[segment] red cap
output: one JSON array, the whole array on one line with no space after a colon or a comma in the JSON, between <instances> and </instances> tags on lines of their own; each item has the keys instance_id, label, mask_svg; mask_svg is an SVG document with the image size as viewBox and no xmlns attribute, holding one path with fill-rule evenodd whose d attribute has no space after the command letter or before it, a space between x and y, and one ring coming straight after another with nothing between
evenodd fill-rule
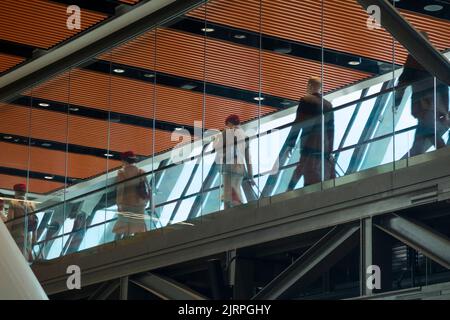
<instances>
[{"instance_id":1,"label":"red cap","mask_svg":"<svg viewBox=\"0 0 450 320\"><path fill-rule=\"evenodd\" d=\"M26 192L26 185L22 183L18 184L17 184L13 186L13 190L15 191L19 191Z\"/></svg>"},{"instance_id":2,"label":"red cap","mask_svg":"<svg viewBox=\"0 0 450 320\"><path fill-rule=\"evenodd\" d=\"M136 156L133 151L126 151L121 154L121 158L122 160L131 159L136 159Z\"/></svg>"},{"instance_id":3,"label":"red cap","mask_svg":"<svg viewBox=\"0 0 450 320\"><path fill-rule=\"evenodd\" d=\"M230 115L226 118L225 123L225 124L230 123L232 123L234 125L239 125L240 123L240 119L238 115L234 114L233 114L231 115Z\"/></svg>"}]
</instances>

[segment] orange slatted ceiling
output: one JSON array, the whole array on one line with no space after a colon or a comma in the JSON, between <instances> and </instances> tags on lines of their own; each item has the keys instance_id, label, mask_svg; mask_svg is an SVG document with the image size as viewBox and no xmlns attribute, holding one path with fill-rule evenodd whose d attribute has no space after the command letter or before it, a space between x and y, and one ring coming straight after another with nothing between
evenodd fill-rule
<instances>
[{"instance_id":1,"label":"orange slatted ceiling","mask_svg":"<svg viewBox=\"0 0 450 320\"><path fill-rule=\"evenodd\" d=\"M182 124L194 125L194 121L202 121L203 117L203 110L205 110L205 128L224 129L224 120L226 116L233 113L239 115L242 121L246 121L258 117L258 105L218 97L209 95L204 96L203 94L189 91L179 90L162 86L157 86L157 95L156 118L160 120L174 122ZM264 115L274 111L273 108L261 106L260 113Z\"/></svg>"},{"instance_id":2,"label":"orange slatted ceiling","mask_svg":"<svg viewBox=\"0 0 450 320\"><path fill-rule=\"evenodd\" d=\"M28 184L29 192L34 193L42 194L47 193L56 189L62 188L64 186L62 183L33 179L29 179ZM18 183L26 183L27 179L23 177L12 176L8 175L0 174L0 189L7 189L12 190L13 186Z\"/></svg>"},{"instance_id":3,"label":"orange slatted ceiling","mask_svg":"<svg viewBox=\"0 0 450 320\"><path fill-rule=\"evenodd\" d=\"M205 63L205 38L168 29L159 29L157 35L156 70L171 74L215 83L253 91L259 91L259 80L261 79L263 93L294 99L298 99L303 94L307 78L312 75L320 76L321 70L321 63L264 51L261 57L263 74L259 75L259 53L257 49L237 45L208 38L206 42L206 67ZM101 59L153 70L155 69L154 56L154 33L150 32L123 46L113 50L110 54L101 55ZM326 76L325 91L333 90L370 76L365 73L329 65L324 65L324 72ZM141 50L130 50L137 47Z\"/></svg>"},{"instance_id":4,"label":"orange slatted ceiling","mask_svg":"<svg viewBox=\"0 0 450 320\"><path fill-rule=\"evenodd\" d=\"M106 171L107 165L107 161L109 161L108 168L120 166L120 161L109 160L91 156L71 153L67 154L61 151L47 150L41 148L31 147L9 143L4 143L0 142L0 166L45 173L56 175L65 176L67 167L67 176L78 178L88 178L98 174L100 172Z\"/></svg>"},{"instance_id":5,"label":"orange slatted ceiling","mask_svg":"<svg viewBox=\"0 0 450 320\"><path fill-rule=\"evenodd\" d=\"M153 85L148 83L102 73L78 69L74 69L70 74L70 81L66 81L69 75L62 76L58 79L54 79L39 86L28 93L36 97L64 102L70 102L70 104L77 105L115 112L126 113L143 117L151 118L153 114Z\"/></svg>"},{"instance_id":6,"label":"orange slatted ceiling","mask_svg":"<svg viewBox=\"0 0 450 320\"><path fill-rule=\"evenodd\" d=\"M14 56L2 53L0 53L0 73L5 71L11 68L24 61L25 59L21 57Z\"/></svg>"},{"instance_id":7,"label":"orange slatted ceiling","mask_svg":"<svg viewBox=\"0 0 450 320\"><path fill-rule=\"evenodd\" d=\"M11 41L41 48L47 49L65 40L107 18L106 15L86 10L81 9L81 30L69 30L66 24L68 16L67 11L67 5L57 3L43 0L20 1L14 0L0 0L0 39Z\"/></svg>"},{"instance_id":8,"label":"orange slatted ceiling","mask_svg":"<svg viewBox=\"0 0 450 320\"><path fill-rule=\"evenodd\" d=\"M125 43L117 47L106 53L99 56L99 59L110 61L126 65L138 67L151 70L155 69L155 31L149 31L140 36ZM159 30L158 32L158 40L159 38Z\"/></svg>"},{"instance_id":9,"label":"orange slatted ceiling","mask_svg":"<svg viewBox=\"0 0 450 320\"><path fill-rule=\"evenodd\" d=\"M70 103L103 110L130 114L142 117L153 118L154 96L154 84L90 71L75 69L70 76L70 89L67 81L68 77L64 76L51 80L27 93L35 97L64 102L69 101L69 89L70 91ZM156 119L181 124L193 126L195 120L201 121L203 106L203 94L190 91L166 87L157 85ZM225 112L232 110L242 116L243 122L258 116L258 105L216 97L206 96L206 108L210 111L215 111L207 113L206 125L216 128L222 127ZM260 113L265 114L274 110L268 107L262 107Z\"/></svg>"},{"instance_id":10,"label":"orange slatted ceiling","mask_svg":"<svg viewBox=\"0 0 450 320\"><path fill-rule=\"evenodd\" d=\"M119 151L134 150L137 154L148 155L152 154L152 130L119 123L110 123L109 128L110 136L108 141L108 123L104 121L91 119L72 115L68 116L63 114L37 109L33 109L30 115L30 109L25 107L4 104L0 106L0 112L5 118L11 120L0 122L0 132L15 135L27 136L31 135L32 138L55 141L103 149L107 149L109 140L110 150ZM155 130L155 152L159 152L171 147L175 144L170 141L170 132ZM32 123L31 128L29 125L31 116Z\"/></svg>"},{"instance_id":11,"label":"orange slatted ceiling","mask_svg":"<svg viewBox=\"0 0 450 320\"><path fill-rule=\"evenodd\" d=\"M257 32L261 31L265 34L319 46L321 45L321 2L313 0L300 1L296 0L251 0L244 1L237 0L212 0L206 4L206 16L208 21ZM392 37L384 29L378 30L369 30L366 24L368 15L355 0L323 0L324 12L324 34L323 41L326 48L342 51L375 59L392 62ZM434 45L440 50L450 48L450 22L403 11L404 16L417 28L427 30ZM187 15L201 19L205 19L205 7L199 7ZM401 46L397 46L396 56L398 61L404 61L406 57L406 52Z\"/></svg>"}]
</instances>

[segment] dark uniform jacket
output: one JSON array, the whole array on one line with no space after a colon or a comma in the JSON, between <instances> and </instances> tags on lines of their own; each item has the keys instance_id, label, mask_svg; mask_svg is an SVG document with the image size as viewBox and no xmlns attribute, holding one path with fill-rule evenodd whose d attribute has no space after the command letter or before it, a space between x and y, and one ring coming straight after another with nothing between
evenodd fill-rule
<instances>
[{"instance_id":1,"label":"dark uniform jacket","mask_svg":"<svg viewBox=\"0 0 450 320\"><path fill-rule=\"evenodd\" d=\"M303 128L300 141L302 154L309 155L320 156L322 149L322 120L324 120L324 151L327 156L332 152L334 136L334 115L332 111L332 104L324 98L323 101L323 110L324 116L322 119L322 95L318 94L308 94L300 100L296 116L295 123L300 125Z\"/></svg>"}]
</instances>

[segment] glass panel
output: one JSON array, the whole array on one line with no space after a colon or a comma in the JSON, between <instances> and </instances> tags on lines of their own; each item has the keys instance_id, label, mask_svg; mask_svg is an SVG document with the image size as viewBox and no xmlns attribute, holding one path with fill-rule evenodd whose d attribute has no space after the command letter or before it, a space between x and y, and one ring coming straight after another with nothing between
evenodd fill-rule
<instances>
[{"instance_id":1,"label":"glass panel","mask_svg":"<svg viewBox=\"0 0 450 320\"><path fill-rule=\"evenodd\" d=\"M31 211L33 211L32 207L36 205L35 199L42 189L37 187L39 182L43 180L33 181L33 189L30 189L29 169L30 133L32 106L32 89L30 91L9 101L4 103L0 103L0 111L4 120L0 122L0 147L2 151L0 155L0 210L1 218L5 223L13 238L26 259L30 260L30 245L32 238L30 232L27 232L28 219L24 218Z\"/></svg>"},{"instance_id":2,"label":"glass panel","mask_svg":"<svg viewBox=\"0 0 450 320\"><path fill-rule=\"evenodd\" d=\"M73 166L69 167L67 162L69 161L67 144L68 130L68 121L70 105L70 80L71 72L69 71L46 82L33 88L33 107L31 117L31 136L39 136L46 135L46 141L36 148L31 145L30 164L30 172L46 172L44 179L50 182L58 182L62 185L57 189L51 190L58 198L61 202L65 200L66 191L65 186L74 179L83 177L82 168ZM59 256L61 252L63 238L57 238L57 236L65 233L65 224L66 214L64 205L60 205L53 213L51 218L48 222L51 227L45 236L52 238L52 248L40 248L40 252L35 252L37 260L42 253L54 256ZM37 242L37 229L33 232L34 242ZM45 202L40 205L45 207Z\"/></svg>"},{"instance_id":3,"label":"glass panel","mask_svg":"<svg viewBox=\"0 0 450 320\"><path fill-rule=\"evenodd\" d=\"M397 74L398 78L396 83L397 87L395 101L397 118L402 122L414 125L414 130L409 137L412 142L407 156L412 157L447 146L449 123L449 87L434 76L427 68L414 58L414 53L409 51L399 43L396 43L396 63L403 67ZM437 50L443 52L450 48L450 40L445 36L450 25L449 21L440 15L445 11L445 7L439 5L432 9L426 7L420 13L424 16L420 16L405 4L395 2L398 12Z\"/></svg>"},{"instance_id":4,"label":"glass panel","mask_svg":"<svg viewBox=\"0 0 450 320\"><path fill-rule=\"evenodd\" d=\"M156 56L155 117L157 126L163 127L164 133L155 138L155 151L157 152L173 148L161 156L161 166L155 173L155 216L151 223L153 228L160 228L165 227L172 229L193 227L199 222L184 222L201 216L201 205L203 180L202 139L205 126L204 119L205 35L206 31L201 23L182 17L161 26L156 30ZM205 6L198 10L204 13Z\"/></svg>"},{"instance_id":5,"label":"glass panel","mask_svg":"<svg viewBox=\"0 0 450 320\"><path fill-rule=\"evenodd\" d=\"M356 1L310 1L278 0L232 1L212 0L181 17L158 27L24 93L9 103L1 103L0 109L9 120L1 123L0 185L3 200L0 211L6 221L14 211L12 206L27 203L26 211L36 211L36 218L16 219L22 246L34 237L33 251L36 259L50 259L144 232L162 228L195 227L205 215L310 185L307 190L316 191L358 179L361 171L376 173L394 169L393 162L434 150L448 144L448 87L431 75L385 30L369 23L368 15ZM400 12L417 28L428 32L430 42L440 50L448 49L450 44L443 33L449 22L423 19L401 7ZM25 183L23 198L14 205L12 187L19 182ZM141 191L150 193L153 197L140 195ZM403 2L394 1L394 5L404 6Z\"/></svg>"},{"instance_id":6,"label":"glass panel","mask_svg":"<svg viewBox=\"0 0 450 320\"><path fill-rule=\"evenodd\" d=\"M393 170L395 141L393 137L394 127L392 82L393 74L393 37L379 25L379 21L372 19L357 1L349 0L338 3L330 0L323 0L323 77L324 105L326 100L331 102L333 112L326 112L324 107L324 137L323 145L324 151L322 167L322 178L326 180L343 176L390 163L384 170ZM336 180L331 186L351 181L357 178L353 178ZM347 87L343 90L335 90L341 87ZM364 80L373 79L370 83Z\"/></svg>"}]
</instances>

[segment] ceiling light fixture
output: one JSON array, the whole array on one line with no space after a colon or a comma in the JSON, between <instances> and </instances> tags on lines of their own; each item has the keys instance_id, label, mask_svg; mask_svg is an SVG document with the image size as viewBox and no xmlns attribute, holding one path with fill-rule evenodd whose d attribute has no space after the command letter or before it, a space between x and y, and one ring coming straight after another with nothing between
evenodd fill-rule
<instances>
[{"instance_id":1,"label":"ceiling light fixture","mask_svg":"<svg viewBox=\"0 0 450 320\"><path fill-rule=\"evenodd\" d=\"M113 154L105 153L104 156L107 157L114 157L114 155Z\"/></svg>"},{"instance_id":2,"label":"ceiling light fixture","mask_svg":"<svg viewBox=\"0 0 450 320\"><path fill-rule=\"evenodd\" d=\"M246 39L246 35L242 34L237 34L233 36L235 37L233 38L241 40L243 39Z\"/></svg>"},{"instance_id":3,"label":"ceiling light fixture","mask_svg":"<svg viewBox=\"0 0 450 320\"><path fill-rule=\"evenodd\" d=\"M45 176L44 178L48 180L52 180L55 178L52 176Z\"/></svg>"},{"instance_id":4,"label":"ceiling light fixture","mask_svg":"<svg viewBox=\"0 0 450 320\"><path fill-rule=\"evenodd\" d=\"M38 104L39 106L44 107L49 107L50 105L50 104L42 102Z\"/></svg>"},{"instance_id":5,"label":"ceiling light fixture","mask_svg":"<svg viewBox=\"0 0 450 320\"><path fill-rule=\"evenodd\" d=\"M10 136L4 136L2 137L6 140L10 140L14 137Z\"/></svg>"},{"instance_id":6,"label":"ceiling light fixture","mask_svg":"<svg viewBox=\"0 0 450 320\"><path fill-rule=\"evenodd\" d=\"M254 100L257 101L262 101L266 98L262 97L254 97Z\"/></svg>"},{"instance_id":7,"label":"ceiling light fixture","mask_svg":"<svg viewBox=\"0 0 450 320\"><path fill-rule=\"evenodd\" d=\"M215 29L213 28L206 27L208 28L202 28L201 31L203 32L210 33L215 31Z\"/></svg>"},{"instance_id":8,"label":"ceiling light fixture","mask_svg":"<svg viewBox=\"0 0 450 320\"><path fill-rule=\"evenodd\" d=\"M191 90L197 87L197 85L193 84L186 84L181 86L182 89Z\"/></svg>"},{"instance_id":9,"label":"ceiling light fixture","mask_svg":"<svg viewBox=\"0 0 450 320\"><path fill-rule=\"evenodd\" d=\"M74 107L70 107L69 110L70 111L76 112L79 111L79 108Z\"/></svg>"},{"instance_id":10,"label":"ceiling light fixture","mask_svg":"<svg viewBox=\"0 0 450 320\"><path fill-rule=\"evenodd\" d=\"M360 65L362 62L361 58L357 58L359 59L352 60L348 62L349 65L354 66Z\"/></svg>"},{"instance_id":11,"label":"ceiling light fixture","mask_svg":"<svg viewBox=\"0 0 450 320\"><path fill-rule=\"evenodd\" d=\"M282 54L290 54L292 52L292 48L290 47L277 47L279 48L274 48L274 52Z\"/></svg>"},{"instance_id":12,"label":"ceiling light fixture","mask_svg":"<svg viewBox=\"0 0 450 320\"><path fill-rule=\"evenodd\" d=\"M153 78L156 76L152 73L147 73L143 75L145 76L143 77L148 78Z\"/></svg>"},{"instance_id":13,"label":"ceiling light fixture","mask_svg":"<svg viewBox=\"0 0 450 320\"><path fill-rule=\"evenodd\" d=\"M435 4L431 4L433 5L428 5L424 7L424 10L430 12L435 12L439 11L443 9L443 6L441 5Z\"/></svg>"},{"instance_id":14,"label":"ceiling light fixture","mask_svg":"<svg viewBox=\"0 0 450 320\"><path fill-rule=\"evenodd\" d=\"M117 68L112 71L119 74L126 72L125 71L124 69L123 69Z\"/></svg>"},{"instance_id":15,"label":"ceiling light fixture","mask_svg":"<svg viewBox=\"0 0 450 320\"><path fill-rule=\"evenodd\" d=\"M45 147L49 147L52 145L49 143L45 143L47 142L43 143L42 142L41 146Z\"/></svg>"}]
</instances>

